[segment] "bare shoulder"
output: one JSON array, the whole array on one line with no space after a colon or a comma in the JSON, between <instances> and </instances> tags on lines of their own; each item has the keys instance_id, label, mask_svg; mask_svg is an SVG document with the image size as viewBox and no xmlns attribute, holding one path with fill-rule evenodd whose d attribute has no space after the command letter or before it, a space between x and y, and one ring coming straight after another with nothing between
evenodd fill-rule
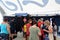
<instances>
[{"instance_id":1,"label":"bare shoulder","mask_svg":"<svg viewBox=\"0 0 60 40\"><path fill-rule=\"evenodd\" d=\"M52 29L54 27L50 25L48 29Z\"/></svg>"},{"instance_id":2,"label":"bare shoulder","mask_svg":"<svg viewBox=\"0 0 60 40\"><path fill-rule=\"evenodd\" d=\"M50 25L49 28L53 28L54 27Z\"/></svg>"}]
</instances>

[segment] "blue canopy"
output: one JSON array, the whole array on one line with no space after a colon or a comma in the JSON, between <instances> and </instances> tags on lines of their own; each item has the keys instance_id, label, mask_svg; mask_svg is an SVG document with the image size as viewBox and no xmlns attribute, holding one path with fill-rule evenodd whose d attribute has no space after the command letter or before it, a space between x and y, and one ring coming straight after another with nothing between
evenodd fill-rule
<instances>
[{"instance_id":1,"label":"blue canopy","mask_svg":"<svg viewBox=\"0 0 60 40\"><path fill-rule=\"evenodd\" d=\"M15 13L15 16L19 16L17 17L22 16L27 16L29 14L25 13Z\"/></svg>"}]
</instances>

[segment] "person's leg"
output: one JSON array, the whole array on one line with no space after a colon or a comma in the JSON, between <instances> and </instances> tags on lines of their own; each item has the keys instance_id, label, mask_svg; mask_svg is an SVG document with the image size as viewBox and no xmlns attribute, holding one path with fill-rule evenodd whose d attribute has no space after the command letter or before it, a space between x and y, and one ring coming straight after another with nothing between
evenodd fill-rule
<instances>
[{"instance_id":1,"label":"person's leg","mask_svg":"<svg viewBox=\"0 0 60 40\"><path fill-rule=\"evenodd\" d=\"M26 40L26 31L24 34L24 40Z\"/></svg>"},{"instance_id":2,"label":"person's leg","mask_svg":"<svg viewBox=\"0 0 60 40\"><path fill-rule=\"evenodd\" d=\"M26 39L27 40L29 40L29 36L27 34Z\"/></svg>"},{"instance_id":3,"label":"person's leg","mask_svg":"<svg viewBox=\"0 0 60 40\"><path fill-rule=\"evenodd\" d=\"M41 37L41 40L43 40L43 34Z\"/></svg>"},{"instance_id":4,"label":"person's leg","mask_svg":"<svg viewBox=\"0 0 60 40\"><path fill-rule=\"evenodd\" d=\"M49 40L49 37L45 35L45 36L44 40Z\"/></svg>"},{"instance_id":5,"label":"person's leg","mask_svg":"<svg viewBox=\"0 0 60 40\"><path fill-rule=\"evenodd\" d=\"M27 36L27 40L29 40L29 36Z\"/></svg>"},{"instance_id":6,"label":"person's leg","mask_svg":"<svg viewBox=\"0 0 60 40\"><path fill-rule=\"evenodd\" d=\"M5 34L3 33L1 34L2 40L5 40Z\"/></svg>"},{"instance_id":7,"label":"person's leg","mask_svg":"<svg viewBox=\"0 0 60 40\"><path fill-rule=\"evenodd\" d=\"M41 40L41 36L39 36L39 40Z\"/></svg>"},{"instance_id":8,"label":"person's leg","mask_svg":"<svg viewBox=\"0 0 60 40\"><path fill-rule=\"evenodd\" d=\"M5 34L3 39L5 40L9 40L9 38L7 34Z\"/></svg>"},{"instance_id":9,"label":"person's leg","mask_svg":"<svg viewBox=\"0 0 60 40\"><path fill-rule=\"evenodd\" d=\"M4 34L3 32L2 36L2 40L9 40L9 38L8 34Z\"/></svg>"},{"instance_id":10,"label":"person's leg","mask_svg":"<svg viewBox=\"0 0 60 40\"><path fill-rule=\"evenodd\" d=\"M56 37L54 35L54 40L56 40Z\"/></svg>"},{"instance_id":11,"label":"person's leg","mask_svg":"<svg viewBox=\"0 0 60 40\"><path fill-rule=\"evenodd\" d=\"M9 40L9 35L7 34L6 33L5 38L7 40Z\"/></svg>"},{"instance_id":12,"label":"person's leg","mask_svg":"<svg viewBox=\"0 0 60 40\"><path fill-rule=\"evenodd\" d=\"M13 40L13 32L14 32L12 28L11 29L11 37L9 37L9 40Z\"/></svg>"},{"instance_id":13,"label":"person's leg","mask_svg":"<svg viewBox=\"0 0 60 40\"><path fill-rule=\"evenodd\" d=\"M2 37L0 33L0 40L2 40Z\"/></svg>"},{"instance_id":14,"label":"person's leg","mask_svg":"<svg viewBox=\"0 0 60 40\"><path fill-rule=\"evenodd\" d=\"M14 37L12 33L11 39L13 40L13 36Z\"/></svg>"},{"instance_id":15,"label":"person's leg","mask_svg":"<svg viewBox=\"0 0 60 40\"><path fill-rule=\"evenodd\" d=\"M11 38L13 40L15 35L16 35L15 29L12 29L11 32L12 35Z\"/></svg>"}]
</instances>

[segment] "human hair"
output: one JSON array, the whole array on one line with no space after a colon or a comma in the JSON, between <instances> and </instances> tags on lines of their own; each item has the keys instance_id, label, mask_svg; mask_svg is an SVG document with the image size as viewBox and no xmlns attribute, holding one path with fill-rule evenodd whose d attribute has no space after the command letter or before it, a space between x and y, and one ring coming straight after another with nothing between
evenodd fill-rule
<instances>
[{"instance_id":1,"label":"human hair","mask_svg":"<svg viewBox=\"0 0 60 40\"><path fill-rule=\"evenodd\" d=\"M42 20L40 19L39 19L38 22Z\"/></svg>"},{"instance_id":2,"label":"human hair","mask_svg":"<svg viewBox=\"0 0 60 40\"><path fill-rule=\"evenodd\" d=\"M37 23L34 19L32 24L35 25L36 24L37 26Z\"/></svg>"},{"instance_id":3,"label":"human hair","mask_svg":"<svg viewBox=\"0 0 60 40\"><path fill-rule=\"evenodd\" d=\"M3 21L7 22L9 20L6 18L4 18Z\"/></svg>"},{"instance_id":4,"label":"human hair","mask_svg":"<svg viewBox=\"0 0 60 40\"><path fill-rule=\"evenodd\" d=\"M31 18L30 20L29 18L28 23L33 20Z\"/></svg>"},{"instance_id":5,"label":"human hair","mask_svg":"<svg viewBox=\"0 0 60 40\"><path fill-rule=\"evenodd\" d=\"M50 21L49 20L45 20L44 22L46 25L50 25Z\"/></svg>"}]
</instances>

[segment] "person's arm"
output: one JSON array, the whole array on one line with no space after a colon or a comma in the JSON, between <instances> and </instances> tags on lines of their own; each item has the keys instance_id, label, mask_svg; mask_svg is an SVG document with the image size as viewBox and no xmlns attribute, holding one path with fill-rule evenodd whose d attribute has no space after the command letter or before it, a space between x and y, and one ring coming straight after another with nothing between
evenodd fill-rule
<instances>
[{"instance_id":1,"label":"person's arm","mask_svg":"<svg viewBox=\"0 0 60 40\"><path fill-rule=\"evenodd\" d=\"M45 29L42 30L49 33L49 31Z\"/></svg>"},{"instance_id":2,"label":"person's arm","mask_svg":"<svg viewBox=\"0 0 60 40\"><path fill-rule=\"evenodd\" d=\"M38 29L38 35L41 36L41 32L39 28Z\"/></svg>"},{"instance_id":3,"label":"person's arm","mask_svg":"<svg viewBox=\"0 0 60 40\"><path fill-rule=\"evenodd\" d=\"M55 31L57 31L57 25L55 25L54 28Z\"/></svg>"},{"instance_id":4,"label":"person's arm","mask_svg":"<svg viewBox=\"0 0 60 40\"><path fill-rule=\"evenodd\" d=\"M12 36L11 33L10 29L10 25L8 24L7 23L7 28L10 38Z\"/></svg>"},{"instance_id":5,"label":"person's arm","mask_svg":"<svg viewBox=\"0 0 60 40\"><path fill-rule=\"evenodd\" d=\"M37 34L41 36L41 32L37 32L39 33Z\"/></svg>"},{"instance_id":6,"label":"person's arm","mask_svg":"<svg viewBox=\"0 0 60 40\"><path fill-rule=\"evenodd\" d=\"M53 31L52 27L50 25L49 27L48 30L49 28L49 33L52 33Z\"/></svg>"}]
</instances>

